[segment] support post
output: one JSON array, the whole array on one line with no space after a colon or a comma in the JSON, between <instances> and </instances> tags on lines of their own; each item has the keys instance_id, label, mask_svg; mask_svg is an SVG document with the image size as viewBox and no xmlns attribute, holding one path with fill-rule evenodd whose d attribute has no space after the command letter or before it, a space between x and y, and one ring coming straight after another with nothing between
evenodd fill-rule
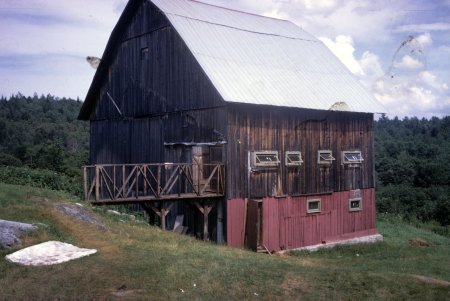
<instances>
[{"instance_id":1,"label":"support post","mask_svg":"<svg viewBox=\"0 0 450 301\"><path fill-rule=\"evenodd\" d=\"M171 210L174 204L172 201L168 207L166 207L166 203L167 202L163 201L161 207L160 213L161 223L161 228L162 230L166 230L166 217L167 215Z\"/></svg>"},{"instance_id":2,"label":"support post","mask_svg":"<svg viewBox=\"0 0 450 301\"><path fill-rule=\"evenodd\" d=\"M83 175L84 193L84 197L85 201L88 201L88 193L89 189L88 184L88 177L87 168L85 165L83 168Z\"/></svg>"},{"instance_id":3,"label":"support post","mask_svg":"<svg viewBox=\"0 0 450 301\"><path fill-rule=\"evenodd\" d=\"M166 217L167 215L171 210L174 204L172 201L169 206L166 207L166 203L167 202L163 201L159 209L149 203L140 203L140 204L150 217L150 220L152 215L152 211L157 215L160 217L161 223L161 228L162 230L166 230Z\"/></svg>"},{"instance_id":4,"label":"support post","mask_svg":"<svg viewBox=\"0 0 450 301\"><path fill-rule=\"evenodd\" d=\"M209 241L209 232L208 227L209 223L208 218L209 214L212 209L213 205L208 203L209 202L205 201L202 206L198 201L193 201L194 204L203 215L203 240L205 241Z\"/></svg>"},{"instance_id":5,"label":"support post","mask_svg":"<svg viewBox=\"0 0 450 301\"><path fill-rule=\"evenodd\" d=\"M165 202L161 202L160 216L161 220L161 228L164 232L166 229L166 220L165 216L166 218Z\"/></svg>"},{"instance_id":6,"label":"support post","mask_svg":"<svg viewBox=\"0 0 450 301\"><path fill-rule=\"evenodd\" d=\"M224 243L223 230L223 200L221 199L217 201L217 242L218 244L222 244Z\"/></svg>"}]
</instances>

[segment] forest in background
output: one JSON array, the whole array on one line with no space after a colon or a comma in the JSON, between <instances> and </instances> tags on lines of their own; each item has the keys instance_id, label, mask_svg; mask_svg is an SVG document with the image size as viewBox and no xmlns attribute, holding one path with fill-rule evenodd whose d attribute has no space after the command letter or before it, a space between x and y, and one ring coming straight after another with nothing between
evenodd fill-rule
<instances>
[{"instance_id":1,"label":"forest in background","mask_svg":"<svg viewBox=\"0 0 450 301\"><path fill-rule=\"evenodd\" d=\"M78 196L82 196L81 166L87 163L89 126L89 122L76 120L82 104L80 100L60 98L51 95L26 97L19 93L7 99L3 97L0 100L0 182L35 186L67 191ZM425 119L412 118L390 119L382 115L375 123L376 172L377 176L377 209L380 214L396 214L411 220L438 223L443 226L448 236L450 225L450 117Z\"/></svg>"},{"instance_id":2,"label":"forest in background","mask_svg":"<svg viewBox=\"0 0 450 301\"><path fill-rule=\"evenodd\" d=\"M89 123L77 120L78 114L82 104L81 100L76 100L56 97L51 95L26 97L19 93L7 99L3 97L0 100L0 182L19 184L42 187L58 190L63 190L81 196L82 192L82 184L80 167L88 162L88 145Z\"/></svg>"}]
</instances>

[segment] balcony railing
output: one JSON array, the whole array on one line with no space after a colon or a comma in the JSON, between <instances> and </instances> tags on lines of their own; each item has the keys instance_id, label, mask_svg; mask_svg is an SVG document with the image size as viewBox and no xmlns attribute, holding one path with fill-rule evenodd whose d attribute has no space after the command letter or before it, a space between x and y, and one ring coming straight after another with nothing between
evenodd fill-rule
<instances>
[{"instance_id":1,"label":"balcony railing","mask_svg":"<svg viewBox=\"0 0 450 301\"><path fill-rule=\"evenodd\" d=\"M160 200L194 199L205 198L220 197L224 195L225 185L225 172L223 164L202 164L180 163L159 163L155 164L100 164L88 166L83 166L84 186L84 194L85 200L95 203L121 203L145 201Z\"/></svg>"}]
</instances>

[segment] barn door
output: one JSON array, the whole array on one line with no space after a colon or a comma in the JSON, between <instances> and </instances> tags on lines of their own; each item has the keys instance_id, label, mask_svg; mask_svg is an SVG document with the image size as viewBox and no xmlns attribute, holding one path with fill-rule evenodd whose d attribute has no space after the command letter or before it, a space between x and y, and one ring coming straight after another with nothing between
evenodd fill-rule
<instances>
[{"instance_id":1,"label":"barn door","mask_svg":"<svg viewBox=\"0 0 450 301\"><path fill-rule=\"evenodd\" d=\"M262 226L262 200L248 200L247 205L246 219L245 232L245 245L256 252L261 245L261 240L262 234L261 236Z\"/></svg>"}]
</instances>

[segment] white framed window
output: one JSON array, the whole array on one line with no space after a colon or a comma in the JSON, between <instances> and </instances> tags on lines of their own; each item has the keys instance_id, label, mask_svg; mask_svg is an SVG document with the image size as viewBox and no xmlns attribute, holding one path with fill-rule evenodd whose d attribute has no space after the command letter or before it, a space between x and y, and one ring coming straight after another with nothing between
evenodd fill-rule
<instances>
[{"instance_id":1,"label":"white framed window","mask_svg":"<svg viewBox=\"0 0 450 301\"><path fill-rule=\"evenodd\" d=\"M342 163L345 164L361 164L364 160L362 156L361 151L343 151L342 154Z\"/></svg>"},{"instance_id":2,"label":"white framed window","mask_svg":"<svg viewBox=\"0 0 450 301\"><path fill-rule=\"evenodd\" d=\"M362 209L362 198L353 198L349 199L349 211L361 211Z\"/></svg>"},{"instance_id":3,"label":"white framed window","mask_svg":"<svg viewBox=\"0 0 450 301\"><path fill-rule=\"evenodd\" d=\"M289 167L301 166L302 162L303 164L302 156L300 151L286 151L285 156L285 165Z\"/></svg>"},{"instance_id":4,"label":"white framed window","mask_svg":"<svg viewBox=\"0 0 450 301\"><path fill-rule=\"evenodd\" d=\"M278 154L278 151L256 151L252 153L252 162L254 167L269 167L278 166L280 162Z\"/></svg>"},{"instance_id":5,"label":"white framed window","mask_svg":"<svg viewBox=\"0 0 450 301\"><path fill-rule=\"evenodd\" d=\"M307 200L307 213L317 213L321 212L321 199L310 199L312 200Z\"/></svg>"},{"instance_id":6,"label":"white framed window","mask_svg":"<svg viewBox=\"0 0 450 301\"><path fill-rule=\"evenodd\" d=\"M331 165L335 159L332 154L332 151L330 150L319 150L318 153L318 164L325 165Z\"/></svg>"}]
</instances>

